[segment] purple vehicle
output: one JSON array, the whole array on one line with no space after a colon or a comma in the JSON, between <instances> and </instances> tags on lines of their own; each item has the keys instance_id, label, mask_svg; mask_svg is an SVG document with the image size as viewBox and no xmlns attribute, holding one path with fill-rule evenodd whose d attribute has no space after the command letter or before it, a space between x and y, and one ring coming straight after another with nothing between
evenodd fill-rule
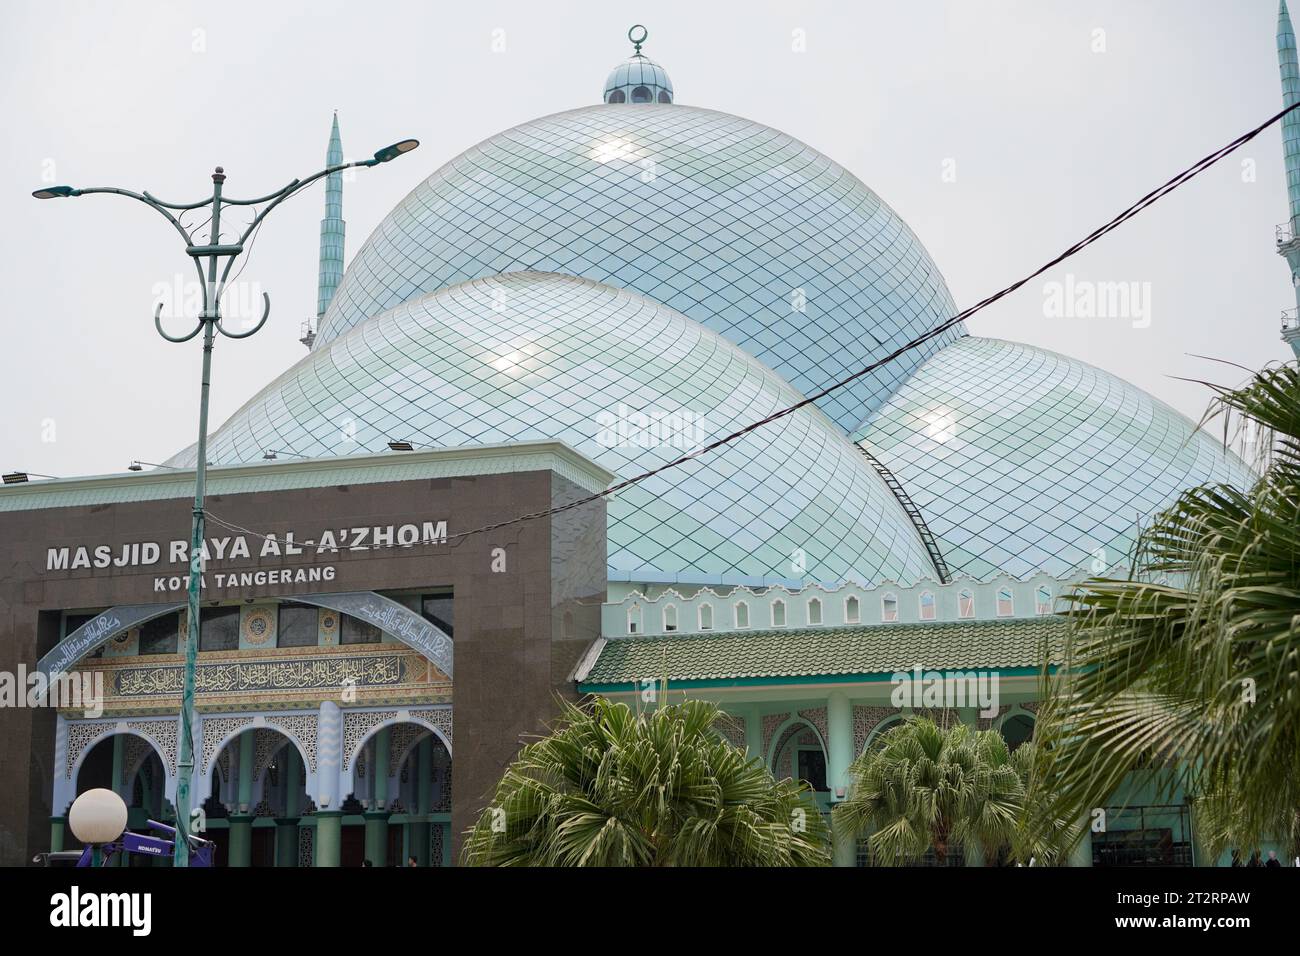
<instances>
[{"instance_id":1,"label":"purple vehicle","mask_svg":"<svg viewBox=\"0 0 1300 956\"><path fill-rule=\"evenodd\" d=\"M115 853L135 854L172 860L176 831L174 827L152 820L147 820L148 827L172 838L134 833L129 831L123 832L118 840L98 847L101 859L100 866L106 866ZM87 845L80 851L60 851L38 855L33 861L46 866L73 866L79 868L93 867L95 846ZM190 850L189 867L212 867L214 843L192 835L189 839Z\"/></svg>"}]
</instances>

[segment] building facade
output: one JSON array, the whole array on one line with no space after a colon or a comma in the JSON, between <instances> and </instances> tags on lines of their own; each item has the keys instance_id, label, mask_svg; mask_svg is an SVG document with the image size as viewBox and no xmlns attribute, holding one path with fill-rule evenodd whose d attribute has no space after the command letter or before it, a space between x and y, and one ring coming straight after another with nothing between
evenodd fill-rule
<instances>
[{"instance_id":1,"label":"building facade","mask_svg":"<svg viewBox=\"0 0 1300 956\"><path fill-rule=\"evenodd\" d=\"M328 865L397 862L397 850L426 862L447 860L479 804L514 754L520 735L535 732L552 712L555 693L572 695L571 669L598 632L604 589L604 505L594 501L547 518L476 536L464 533L583 498L608 485L611 475L557 442L414 453L397 460L370 456L211 470L194 747L196 792L223 862ZM151 472L8 488L0 512L6 575L0 590L5 671L68 675L84 695L51 686L57 706L10 706L1 711L0 764L17 772L0 805L5 865L61 843L65 811L77 793L91 786L110 786L129 802L137 825L149 814L167 819L175 791L186 579L191 472ZM453 762L453 728L470 746Z\"/></svg>"},{"instance_id":2,"label":"building facade","mask_svg":"<svg viewBox=\"0 0 1300 956\"><path fill-rule=\"evenodd\" d=\"M540 118L494 136L441 166L399 203L344 269L343 179L330 176L321 228L317 318L302 329L308 352L210 435L210 533L199 663L196 788L223 863L246 865L447 863L522 738L543 729L557 695L598 693L652 706L667 691L716 699L730 716L722 732L781 775L808 779L825 809L843 797L848 765L879 732L911 712L1000 730L1014 746L1032 735L1042 671L1058 662L1061 600L1083 575L1124 572L1140 521L1200 482L1253 483L1251 468L1180 414L1107 372L1028 345L971 336L959 324L888 359L957 311L940 271L918 238L876 192L813 147L751 120L681 103L666 70L642 52L643 29L594 104ZM0 491L0 556L12 570L0 586L0 664L100 682L104 710L21 708L0 711L0 763L29 768L20 786L0 795L0 857L10 865L62 841L66 805L87 786L112 786L132 805L133 822L166 814L174 786L191 447L154 472L12 486ZM1079 865L1200 863L1186 804L1159 803L1153 780L1137 777L1115 799L1109 832L1091 835L1073 859ZM1278 33L1285 102L1300 97L1294 38L1284 2ZM1293 213L1300 203L1295 117L1284 128ZM552 515L551 509L632 479L613 494ZM344 156L336 115L326 158ZM1278 249L1297 267L1294 226ZM841 845L837 863L870 862Z\"/></svg>"}]
</instances>

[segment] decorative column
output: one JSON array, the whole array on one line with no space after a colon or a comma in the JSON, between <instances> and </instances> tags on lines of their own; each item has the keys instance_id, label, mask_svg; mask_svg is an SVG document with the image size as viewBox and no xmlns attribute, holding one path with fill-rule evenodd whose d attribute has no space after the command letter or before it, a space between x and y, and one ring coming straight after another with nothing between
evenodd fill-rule
<instances>
[{"instance_id":1,"label":"decorative column","mask_svg":"<svg viewBox=\"0 0 1300 956\"><path fill-rule=\"evenodd\" d=\"M250 812L251 808L253 783L255 731L246 730L239 735L238 764L238 780L236 812L229 817L230 828L229 832L228 867L248 868L251 863L251 829L253 818Z\"/></svg>"},{"instance_id":2,"label":"decorative column","mask_svg":"<svg viewBox=\"0 0 1300 956\"><path fill-rule=\"evenodd\" d=\"M391 727L384 727L375 734L373 749L373 759L371 763L373 800L371 809L365 812L365 854L377 868L387 866L388 832L388 786Z\"/></svg>"},{"instance_id":3,"label":"decorative column","mask_svg":"<svg viewBox=\"0 0 1300 956\"><path fill-rule=\"evenodd\" d=\"M298 828L300 809L299 802L298 783L300 772L300 756L295 745L291 742L285 747L286 759L283 773L284 797L284 815L276 819L276 867L296 867L298 862Z\"/></svg>"},{"instance_id":4,"label":"decorative column","mask_svg":"<svg viewBox=\"0 0 1300 956\"><path fill-rule=\"evenodd\" d=\"M845 798L849 782L848 771L854 757L854 743L852 705L845 693L837 691L830 694L827 700L827 731L829 735L827 761L827 782L832 794L832 806ZM843 838L833 834L833 861L835 866L852 867L855 862L855 847L853 837Z\"/></svg>"},{"instance_id":5,"label":"decorative column","mask_svg":"<svg viewBox=\"0 0 1300 956\"><path fill-rule=\"evenodd\" d=\"M414 854L420 867L428 867L431 862L429 858L430 842L430 825L427 818L431 812L432 799L433 751L433 735L429 734L423 738L417 746L415 763L416 771L416 812L419 819L408 827L411 848L406 851Z\"/></svg>"},{"instance_id":6,"label":"decorative column","mask_svg":"<svg viewBox=\"0 0 1300 956\"><path fill-rule=\"evenodd\" d=\"M341 817L339 787L342 747L342 711L334 701L323 701L319 707L317 727L318 764L316 801L318 808L314 847L316 867L339 867L341 858Z\"/></svg>"},{"instance_id":7,"label":"decorative column","mask_svg":"<svg viewBox=\"0 0 1300 956\"><path fill-rule=\"evenodd\" d=\"M51 827L50 846L50 852L58 852L63 850L64 846L64 837L66 825L66 817L58 816L53 816L50 820Z\"/></svg>"},{"instance_id":8,"label":"decorative column","mask_svg":"<svg viewBox=\"0 0 1300 956\"><path fill-rule=\"evenodd\" d=\"M55 723L55 745L51 784L52 788L51 844L51 852L63 849L66 830L66 813L75 794L75 788L66 771L69 743L68 721L60 714L56 714Z\"/></svg>"},{"instance_id":9,"label":"decorative column","mask_svg":"<svg viewBox=\"0 0 1300 956\"><path fill-rule=\"evenodd\" d=\"M744 720L747 755L751 758L757 757L761 759L765 757L762 750L762 730L760 709L757 704L746 709L743 716Z\"/></svg>"}]
</instances>

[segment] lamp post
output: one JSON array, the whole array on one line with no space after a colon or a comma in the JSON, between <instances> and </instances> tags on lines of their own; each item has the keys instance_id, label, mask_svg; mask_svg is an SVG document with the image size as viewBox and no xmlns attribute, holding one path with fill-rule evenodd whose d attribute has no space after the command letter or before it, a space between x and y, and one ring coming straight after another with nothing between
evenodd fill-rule
<instances>
[{"instance_id":1,"label":"lamp post","mask_svg":"<svg viewBox=\"0 0 1300 956\"><path fill-rule=\"evenodd\" d=\"M221 301L234 261L244 250L246 242L273 208L321 178L352 167L369 167L390 161L418 147L418 140L407 139L377 151L371 159L330 166L305 178L293 180L278 191L253 199L232 199L223 195L224 169L218 166L212 175L213 188L210 197L190 203L169 203L151 195L115 187L78 188L57 185L36 190L31 194L38 199L68 198L93 194L121 195L140 201L164 216L184 240L187 254L193 259L203 291L202 308L195 328L187 334L175 337L163 331L161 322L162 302L155 309L154 319L157 332L169 342L184 343L203 333L203 351L196 470L188 583L188 616L177 767L175 867L186 867L189 861L189 819L194 758L192 735L196 662L199 642L201 582L209 395L212 346L216 332L233 339L247 338L259 330L269 318L269 295L263 293L263 315L253 328L244 332L230 332L221 326ZM231 206L254 207L254 216L234 242L221 243L221 219L223 208ZM211 207L206 244L197 241L181 220L187 212Z\"/></svg>"}]
</instances>

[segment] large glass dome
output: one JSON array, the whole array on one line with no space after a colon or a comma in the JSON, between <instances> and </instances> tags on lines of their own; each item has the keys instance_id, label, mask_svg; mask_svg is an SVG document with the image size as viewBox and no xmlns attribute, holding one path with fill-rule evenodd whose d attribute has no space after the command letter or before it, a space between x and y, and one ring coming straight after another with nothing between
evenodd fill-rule
<instances>
[{"instance_id":1,"label":"large glass dome","mask_svg":"<svg viewBox=\"0 0 1300 956\"><path fill-rule=\"evenodd\" d=\"M763 364L694 321L639 295L569 276L518 272L470 282L414 299L360 325L316 350L252 399L210 438L209 457L215 463L256 461L269 449L310 457L386 451L390 439L437 447L558 438L625 478L645 471L800 400L799 394ZM776 581L909 580L934 573L910 520L861 454L822 413L809 406L702 458L624 490L609 501L609 563L612 580L769 584ZM171 463L191 464L192 448Z\"/></svg>"},{"instance_id":2,"label":"large glass dome","mask_svg":"<svg viewBox=\"0 0 1300 956\"><path fill-rule=\"evenodd\" d=\"M1217 480L1248 488L1255 478L1243 463L1179 413L1119 378L1076 360L1026 345L967 336L936 354L891 398L862 433L862 444L894 471L925 516L951 570L981 577L1002 570L1021 577L1041 569L1057 575L1126 563L1137 522L1172 502L1181 490Z\"/></svg>"},{"instance_id":3,"label":"large glass dome","mask_svg":"<svg viewBox=\"0 0 1300 956\"><path fill-rule=\"evenodd\" d=\"M317 330L318 351L367 318L425 293L475 278L524 269L570 274L636 291L712 329L774 369L803 394L810 394L870 363L953 314L954 305L938 269L914 234L880 198L844 168L785 133L727 114L683 105L600 104L538 119L492 137L448 163L411 192L382 222L353 260ZM820 402L824 411L846 432L852 431L930 354L962 333L959 327Z\"/></svg>"}]
</instances>

